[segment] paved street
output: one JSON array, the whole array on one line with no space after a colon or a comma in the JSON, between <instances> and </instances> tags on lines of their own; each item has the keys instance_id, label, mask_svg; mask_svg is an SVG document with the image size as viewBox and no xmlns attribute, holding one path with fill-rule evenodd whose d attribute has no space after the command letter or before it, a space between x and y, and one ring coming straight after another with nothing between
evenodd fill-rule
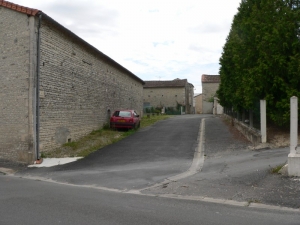
<instances>
[{"instance_id":1,"label":"paved street","mask_svg":"<svg viewBox=\"0 0 300 225\"><path fill-rule=\"evenodd\" d=\"M163 187L157 187L149 189L144 193L167 194L171 194L189 196L196 196L209 197L219 199L234 200L239 202L252 203L250 202L296 208L300 209L300 179L271 173L271 169L286 163L289 152L289 148L271 149L249 150L250 143L237 133L233 132L228 132L228 126L225 125L220 118L205 118L205 143L204 148L205 160L201 172L189 177L180 180L176 182L171 182Z\"/></svg>"},{"instance_id":2,"label":"paved street","mask_svg":"<svg viewBox=\"0 0 300 225\"><path fill-rule=\"evenodd\" d=\"M68 164L47 168L22 168L14 175L0 175L0 224L40 224L42 219L44 224L299 224L300 218L300 180L270 173L270 169L287 161L288 148L276 149L263 149L254 151L249 149L250 143L224 123L221 118L210 115L185 115L158 122L154 125L140 130L122 141L106 147L81 160ZM0 167L6 167L10 164L4 164L0 162Z\"/></svg>"},{"instance_id":3,"label":"paved street","mask_svg":"<svg viewBox=\"0 0 300 225\"><path fill-rule=\"evenodd\" d=\"M59 182L83 185L92 185L121 190L141 189L160 182L169 177L184 172L189 169L194 156L195 149L198 143L199 129L202 116L196 115L188 115L180 117L176 117L163 121L161 121L152 126L138 130L138 132L119 142L106 147L96 152L81 160L67 164L50 168L29 168L25 171L21 171L18 175L23 176L37 176L43 178L51 179Z\"/></svg>"},{"instance_id":4,"label":"paved street","mask_svg":"<svg viewBox=\"0 0 300 225\"><path fill-rule=\"evenodd\" d=\"M0 225L7 225L17 224L28 225L50 225L57 224L72 225L93 224L110 225L126 224L130 225L153 224L169 225L195 224L216 225L220 224L225 225L239 224L250 225L263 225L267 224L278 225L286 224L293 225L299 224L299 213L291 212L283 212L275 210L268 210L244 207L240 207L204 202L155 197L120 193L98 190L88 187L77 187L25 179L7 176L0 176Z\"/></svg>"}]
</instances>

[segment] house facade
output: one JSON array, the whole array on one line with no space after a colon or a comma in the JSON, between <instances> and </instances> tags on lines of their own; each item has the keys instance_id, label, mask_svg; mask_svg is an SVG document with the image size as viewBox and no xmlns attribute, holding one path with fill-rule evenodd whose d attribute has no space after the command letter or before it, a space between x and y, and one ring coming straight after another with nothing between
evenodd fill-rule
<instances>
[{"instance_id":1,"label":"house facade","mask_svg":"<svg viewBox=\"0 0 300 225\"><path fill-rule=\"evenodd\" d=\"M128 70L86 42L41 11L36 9L20 6L6 1L0 0L0 76L1 80L0 87L0 104L1 108L0 115L0 158L22 162L30 163L39 158L40 153L50 151L67 142L73 141L92 131L100 128L107 123L112 112L117 109L124 108L134 108L138 113L142 113L143 107L143 81Z\"/></svg>"},{"instance_id":2,"label":"house facade","mask_svg":"<svg viewBox=\"0 0 300 225\"><path fill-rule=\"evenodd\" d=\"M219 87L220 81L220 76L218 75L209 75L203 74L201 79L202 83L202 113L205 114L213 114L214 102L214 98Z\"/></svg>"},{"instance_id":3,"label":"house facade","mask_svg":"<svg viewBox=\"0 0 300 225\"><path fill-rule=\"evenodd\" d=\"M202 114L202 94L196 94L194 97L195 110L195 114Z\"/></svg>"},{"instance_id":4,"label":"house facade","mask_svg":"<svg viewBox=\"0 0 300 225\"><path fill-rule=\"evenodd\" d=\"M184 113L191 114L193 111L193 103L194 87L192 84L188 83L187 79L173 79L175 80L161 81L145 81L143 97L144 101L144 105L150 106L156 108L176 108L179 106L183 106L185 110Z\"/></svg>"}]
</instances>

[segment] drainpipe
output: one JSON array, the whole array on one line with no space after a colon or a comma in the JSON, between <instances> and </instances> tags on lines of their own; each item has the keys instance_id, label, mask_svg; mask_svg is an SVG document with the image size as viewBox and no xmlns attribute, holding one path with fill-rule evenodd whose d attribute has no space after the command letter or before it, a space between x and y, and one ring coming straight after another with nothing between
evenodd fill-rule
<instances>
[{"instance_id":1,"label":"drainpipe","mask_svg":"<svg viewBox=\"0 0 300 225\"><path fill-rule=\"evenodd\" d=\"M39 83L40 73L40 31L42 16L42 15L40 12L38 19L37 39L37 59L36 78L36 160L38 160L40 159L39 144L39 127L40 123L39 119L40 112L39 107L40 105L39 90L40 81Z\"/></svg>"}]
</instances>

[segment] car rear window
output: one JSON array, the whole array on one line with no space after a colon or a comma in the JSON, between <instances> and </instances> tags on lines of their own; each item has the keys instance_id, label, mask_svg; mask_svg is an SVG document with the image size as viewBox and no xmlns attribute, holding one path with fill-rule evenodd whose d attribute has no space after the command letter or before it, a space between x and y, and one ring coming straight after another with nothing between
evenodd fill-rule
<instances>
[{"instance_id":1,"label":"car rear window","mask_svg":"<svg viewBox=\"0 0 300 225\"><path fill-rule=\"evenodd\" d=\"M127 111L116 111L114 114L114 116L119 117L131 117L131 112Z\"/></svg>"}]
</instances>

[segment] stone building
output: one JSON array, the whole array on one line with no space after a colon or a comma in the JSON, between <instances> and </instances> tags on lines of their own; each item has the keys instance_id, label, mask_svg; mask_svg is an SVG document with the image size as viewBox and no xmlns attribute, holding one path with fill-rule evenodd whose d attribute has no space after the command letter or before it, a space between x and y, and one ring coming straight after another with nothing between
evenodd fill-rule
<instances>
[{"instance_id":1,"label":"stone building","mask_svg":"<svg viewBox=\"0 0 300 225\"><path fill-rule=\"evenodd\" d=\"M143 108L143 81L131 72L86 42L41 11L36 9L20 6L6 1L0 0L0 80L0 158L22 162L31 163L38 159L41 152L50 151L64 143L73 141L93 130L98 129L108 122L111 113L118 108L132 108L141 113Z\"/></svg>"},{"instance_id":2,"label":"stone building","mask_svg":"<svg viewBox=\"0 0 300 225\"><path fill-rule=\"evenodd\" d=\"M202 94L196 94L194 97L195 110L195 114L202 114Z\"/></svg>"},{"instance_id":3,"label":"stone building","mask_svg":"<svg viewBox=\"0 0 300 225\"><path fill-rule=\"evenodd\" d=\"M214 100L214 98L219 87L220 81L220 76L218 75L209 75L203 74L202 77L201 82L202 80L202 113L205 114L213 114Z\"/></svg>"},{"instance_id":4,"label":"stone building","mask_svg":"<svg viewBox=\"0 0 300 225\"><path fill-rule=\"evenodd\" d=\"M165 107L172 108L177 108L179 104L180 106L184 106L185 113L190 114L193 112L193 103L194 87L192 84L188 83L187 79L173 79L175 80L163 81L145 81L143 99L144 97L144 105L150 106L156 108L161 108Z\"/></svg>"}]
</instances>

